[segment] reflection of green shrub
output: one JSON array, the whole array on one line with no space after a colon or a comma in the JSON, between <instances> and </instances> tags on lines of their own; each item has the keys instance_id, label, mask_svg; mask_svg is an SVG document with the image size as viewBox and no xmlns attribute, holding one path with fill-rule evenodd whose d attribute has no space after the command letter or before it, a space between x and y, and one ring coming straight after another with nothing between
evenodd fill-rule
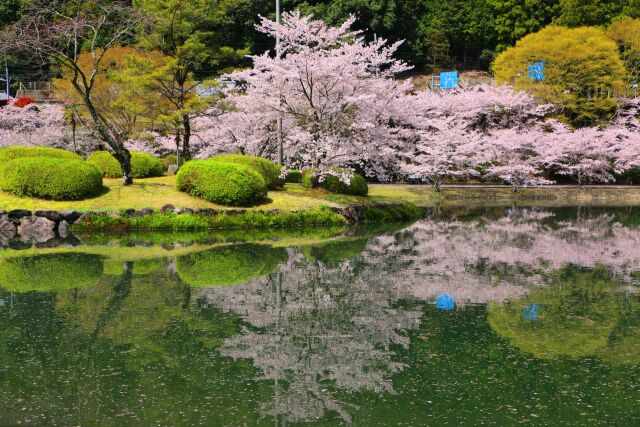
<instances>
[{"instance_id":1,"label":"reflection of green shrub","mask_svg":"<svg viewBox=\"0 0 640 427\"><path fill-rule=\"evenodd\" d=\"M99 170L95 166L87 164L80 160L74 160L59 158L35 157L33 158L19 158L0 165L0 188L17 195L57 200L78 200L93 196L99 193L102 188L102 177Z\"/></svg>"},{"instance_id":2,"label":"reflection of green shrub","mask_svg":"<svg viewBox=\"0 0 640 427\"><path fill-rule=\"evenodd\" d=\"M54 291L75 288L89 287L95 285L102 275L103 269L103 261L101 256L76 253L60 253L44 255L31 255L22 257L6 258L0 262L0 286L10 291L17 292L42 291Z\"/></svg>"},{"instance_id":3,"label":"reflection of green shrub","mask_svg":"<svg viewBox=\"0 0 640 427\"><path fill-rule=\"evenodd\" d=\"M275 189L281 187L283 183L280 177L280 172L281 166L276 164L269 160L261 157L257 157L235 154L221 154L210 159L213 161L242 164L252 168L261 175L265 182L268 189Z\"/></svg>"},{"instance_id":4,"label":"reflection of green shrub","mask_svg":"<svg viewBox=\"0 0 640 427\"><path fill-rule=\"evenodd\" d=\"M153 258L147 259L137 260L133 262L133 266L132 273L135 275L148 275L158 270L162 265L162 259ZM108 259L104 261L104 273L102 274L117 276L124 274L124 261L120 260Z\"/></svg>"},{"instance_id":5,"label":"reflection of green shrub","mask_svg":"<svg viewBox=\"0 0 640 427\"><path fill-rule=\"evenodd\" d=\"M301 176L302 185L306 188L322 187L328 191L334 193L361 196L366 196L368 193L368 185L365 178L359 174L353 174L349 183L347 184L338 176L331 174L326 174L322 180L315 176L315 171L311 170L306 170ZM334 168L333 171L337 174L350 173L349 171L339 168Z\"/></svg>"},{"instance_id":6,"label":"reflection of green shrub","mask_svg":"<svg viewBox=\"0 0 640 427\"><path fill-rule=\"evenodd\" d=\"M44 157L57 158L62 158L72 160L83 160L80 156L74 153L65 150L46 147L11 146L11 147L0 148L0 164L1 164L9 160L20 158Z\"/></svg>"},{"instance_id":7,"label":"reflection of green shrub","mask_svg":"<svg viewBox=\"0 0 640 427\"><path fill-rule=\"evenodd\" d=\"M177 257L176 266L177 272L184 282L192 286L206 287L210 286L239 284L272 273L278 265L286 260L287 256L285 249L263 245L246 244L215 248L207 251Z\"/></svg>"},{"instance_id":8,"label":"reflection of green shrub","mask_svg":"<svg viewBox=\"0 0 640 427\"><path fill-rule=\"evenodd\" d=\"M360 256L365 250L368 241L365 237L360 239L350 240L339 240L308 247L304 247L302 250L306 258L311 259L315 259L327 264L332 264L340 262L344 260L351 259Z\"/></svg>"},{"instance_id":9,"label":"reflection of green shrub","mask_svg":"<svg viewBox=\"0 0 640 427\"><path fill-rule=\"evenodd\" d=\"M224 205L237 206L246 206L256 204L266 196L267 188L263 179L254 169L246 165L208 160L193 160L185 164L177 173L176 182L178 190L186 192L196 197L200 197L208 201Z\"/></svg>"},{"instance_id":10,"label":"reflection of green shrub","mask_svg":"<svg viewBox=\"0 0 640 427\"><path fill-rule=\"evenodd\" d=\"M577 358L594 355L601 349L605 348L610 335L619 318L617 299L614 293L615 284L609 271L602 267L583 269L567 265L552 276L548 287L536 289L522 299L491 308L488 319L491 326L499 335L508 339L511 345L542 359L552 359L562 356ZM527 305L539 304L536 320L527 319L523 314Z\"/></svg>"},{"instance_id":11,"label":"reflection of green shrub","mask_svg":"<svg viewBox=\"0 0 640 427\"><path fill-rule=\"evenodd\" d=\"M132 178L138 178L157 177L164 175L164 167L160 159L145 153L131 151L131 158ZM110 152L104 151L95 151L87 158L87 162L96 165L102 173L104 177L111 178L117 178L122 176L122 171L120 165Z\"/></svg>"}]
</instances>

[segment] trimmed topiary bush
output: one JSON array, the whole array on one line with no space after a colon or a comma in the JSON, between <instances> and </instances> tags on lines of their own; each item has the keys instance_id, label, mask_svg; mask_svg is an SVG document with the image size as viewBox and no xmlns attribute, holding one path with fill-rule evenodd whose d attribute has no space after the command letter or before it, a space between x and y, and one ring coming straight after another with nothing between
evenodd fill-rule
<instances>
[{"instance_id":1,"label":"trimmed topiary bush","mask_svg":"<svg viewBox=\"0 0 640 427\"><path fill-rule=\"evenodd\" d=\"M94 286L99 281L103 271L103 258L97 255L76 253L57 253L59 254L33 255L9 258L0 261L0 282L3 288L13 292L46 291L53 291Z\"/></svg>"},{"instance_id":2,"label":"trimmed topiary bush","mask_svg":"<svg viewBox=\"0 0 640 427\"><path fill-rule=\"evenodd\" d=\"M74 160L83 160L80 156L72 152L60 149L44 147L9 146L11 147L0 148L0 164L13 159L22 158L45 157L56 158L60 158Z\"/></svg>"},{"instance_id":3,"label":"trimmed topiary bush","mask_svg":"<svg viewBox=\"0 0 640 427\"><path fill-rule=\"evenodd\" d=\"M132 178L145 178L163 176L165 169L161 160L151 155L145 153L132 151L131 156ZM119 163L109 151L95 151L87 158L87 162L93 164L99 168L105 178L118 178L122 176L122 171Z\"/></svg>"},{"instance_id":4,"label":"trimmed topiary bush","mask_svg":"<svg viewBox=\"0 0 640 427\"><path fill-rule=\"evenodd\" d=\"M282 179L280 177L280 171L282 167L265 158L236 154L223 154L211 158L212 161L216 161L228 163L236 163L249 166L256 170L262 177L266 184L268 189L274 189L282 187L283 183Z\"/></svg>"},{"instance_id":5,"label":"trimmed topiary bush","mask_svg":"<svg viewBox=\"0 0 640 427\"><path fill-rule=\"evenodd\" d=\"M25 196L56 200L79 200L96 195L102 190L102 174L94 165L88 164L80 160L73 160L57 158L35 157L33 158L18 158L0 166L0 189L4 190L19 196Z\"/></svg>"},{"instance_id":6,"label":"trimmed topiary bush","mask_svg":"<svg viewBox=\"0 0 640 427\"><path fill-rule=\"evenodd\" d=\"M350 183L346 184L337 176L329 174L326 174L321 182L316 176L314 170L310 169L303 172L302 175L302 185L306 188L313 188L320 187L324 188L328 191L335 193L362 196L366 196L368 193L368 185L365 178L359 174L353 174ZM345 173L349 173L346 170L338 168L331 169L338 174Z\"/></svg>"},{"instance_id":7,"label":"trimmed topiary bush","mask_svg":"<svg viewBox=\"0 0 640 427\"><path fill-rule=\"evenodd\" d=\"M184 164L177 174L176 183L179 190L215 203L232 206L246 206L253 205L261 201L267 195L267 187L261 175L249 166L235 163L227 163L210 160L193 160Z\"/></svg>"},{"instance_id":8,"label":"trimmed topiary bush","mask_svg":"<svg viewBox=\"0 0 640 427\"><path fill-rule=\"evenodd\" d=\"M273 272L278 266L287 259L287 252L282 248L274 248L270 246L251 244L243 244L216 248L206 251L178 257L176 263L176 270L183 281L190 285L199 287L232 285L247 282L252 279L265 276Z\"/></svg>"},{"instance_id":9,"label":"trimmed topiary bush","mask_svg":"<svg viewBox=\"0 0 640 427\"><path fill-rule=\"evenodd\" d=\"M285 182L288 183L302 183L302 173L298 170L292 170L287 173L287 174L285 178Z\"/></svg>"}]
</instances>

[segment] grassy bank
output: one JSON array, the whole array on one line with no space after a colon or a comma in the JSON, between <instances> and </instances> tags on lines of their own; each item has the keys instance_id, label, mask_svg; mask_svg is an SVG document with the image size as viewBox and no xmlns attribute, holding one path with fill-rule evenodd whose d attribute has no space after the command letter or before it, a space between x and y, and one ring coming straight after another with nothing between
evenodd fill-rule
<instances>
[{"instance_id":1,"label":"grassy bank","mask_svg":"<svg viewBox=\"0 0 640 427\"><path fill-rule=\"evenodd\" d=\"M187 230L224 229L237 229L242 228L253 229L309 227L346 226L348 221L338 213L325 209L314 209L306 211L290 212L276 212L248 211L236 214L225 214L209 215L194 213L177 215L173 213L155 213L144 216L112 216L104 214L94 214L73 225L73 230L113 230L118 231L141 230Z\"/></svg>"},{"instance_id":2,"label":"grassy bank","mask_svg":"<svg viewBox=\"0 0 640 427\"><path fill-rule=\"evenodd\" d=\"M269 191L267 201L248 210L274 210L289 211L312 210L328 207L343 207L349 205L366 205L410 203L423 207L433 206L437 204L504 203L534 203L538 205L582 204L640 204L640 187L545 187L520 189L515 193L508 187L446 187L438 194L430 186L418 185L370 185L369 197L350 196L330 193L322 189L306 189L297 184L288 184L284 189ZM131 186L123 186L120 179L104 179L105 188L102 193L94 198L78 201L54 201L15 196L0 190L0 210L25 209L34 210L38 209L92 211L117 211L123 209L135 209L152 208L157 210L168 203L178 208L230 210L234 209L205 201L175 190L175 177L167 176L157 178L139 179Z\"/></svg>"}]
</instances>

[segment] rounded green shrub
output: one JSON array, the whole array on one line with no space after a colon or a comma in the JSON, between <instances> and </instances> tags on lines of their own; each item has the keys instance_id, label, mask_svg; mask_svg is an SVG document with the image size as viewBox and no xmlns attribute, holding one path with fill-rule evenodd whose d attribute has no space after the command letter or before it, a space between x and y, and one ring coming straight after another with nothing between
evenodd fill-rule
<instances>
[{"instance_id":1,"label":"rounded green shrub","mask_svg":"<svg viewBox=\"0 0 640 427\"><path fill-rule=\"evenodd\" d=\"M0 148L0 164L10 160L21 158L45 157L56 158L60 158L74 160L83 160L80 156L72 152L60 149L44 147L9 146L11 147Z\"/></svg>"},{"instance_id":2,"label":"rounded green shrub","mask_svg":"<svg viewBox=\"0 0 640 427\"><path fill-rule=\"evenodd\" d=\"M302 173L298 170L292 170L287 173L287 174L285 178L285 182L288 183L302 183Z\"/></svg>"},{"instance_id":3,"label":"rounded green shrub","mask_svg":"<svg viewBox=\"0 0 640 427\"><path fill-rule=\"evenodd\" d=\"M255 204L261 201L267 194L267 187L262 177L250 166L239 164L208 160L193 160L187 163L177 172L176 183L179 190L215 203L232 206L246 206Z\"/></svg>"},{"instance_id":4,"label":"rounded green shrub","mask_svg":"<svg viewBox=\"0 0 640 427\"><path fill-rule=\"evenodd\" d=\"M132 178L145 178L163 176L165 169L161 160L151 155L145 153L132 151L131 158ZM107 151L95 151L87 158L87 162L96 165L102 173L104 177L111 178L118 178L122 176L122 171L119 163L113 155Z\"/></svg>"},{"instance_id":5,"label":"rounded green shrub","mask_svg":"<svg viewBox=\"0 0 640 427\"><path fill-rule=\"evenodd\" d=\"M268 189L274 189L282 187L283 183L282 179L280 177L280 171L282 167L267 159L263 158L237 154L223 154L214 157L210 160L228 163L236 163L249 166L256 170L262 177L266 184Z\"/></svg>"},{"instance_id":6,"label":"rounded green shrub","mask_svg":"<svg viewBox=\"0 0 640 427\"><path fill-rule=\"evenodd\" d=\"M57 158L36 157L32 158L18 158L0 166L0 189L4 190L19 196L26 196L57 200L78 200L93 196L99 193L102 188L102 174L94 165L88 164L80 160L73 160Z\"/></svg>"},{"instance_id":7,"label":"rounded green shrub","mask_svg":"<svg viewBox=\"0 0 640 427\"><path fill-rule=\"evenodd\" d=\"M365 178L359 174L353 174L349 184L344 183L338 176L330 174L326 174L322 180L318 179L314 170L310 169L303 172L302 177L302 185L306 188L310 188L321 187L326 189L327 191L335 193L362 196L366 196L368 193L368 185ZM331 170L333 170L337 173L342 173L349 172L343 169L336 168Z\"/></svg>"},{"instance_id":8,"label":"rounded green shrub","mask_svg":"<svg viewBox=\"0 0 640 427\"><path fill-rule=\"evenodd\" d=\"M282 248L274 248L270 246L251 244L244 244L216 248L206 251L178 257L176 263L176 270L184 282L192 286L201 287L239 284L247 282L252 279L268 275L274 271L278 265L287 260L287 252Z\"/></svg>"},{"instance_id":9,"label":"rounded green shrub","mask_svg":"<svg viewBox=\"0 0 640 427\"><path fill-rule=\"evenodd\" d=\"M97 255L76 253L58 253L43 255L33 255L9 258L0 261L0 285L8 291L17 292L23 292L38 291L42 292L64 290L74 288L90 287L96 284L102 275L103 269L103 258Z\"/></svg>"}]
</instances>

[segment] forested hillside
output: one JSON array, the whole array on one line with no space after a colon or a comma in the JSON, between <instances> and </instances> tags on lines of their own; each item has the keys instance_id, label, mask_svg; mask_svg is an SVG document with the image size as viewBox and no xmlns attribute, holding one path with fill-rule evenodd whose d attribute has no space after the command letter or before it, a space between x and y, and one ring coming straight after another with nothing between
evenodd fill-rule
<instances>
[{"instance_id":1,"label":"forested hillside","mask_svg":"<svg viewBox=\"0 0 640 427\"><path fill-rule=\"evenodd\" d=\"M439 0L282 0L282 8L286 11L298 8L304 13L311 13L334 25L345 21L349 14L357 15L356 27L365 30L368 38L372 39L376 34L391 41L406 40L397 54L419 69L427 70L455 65L459 68L487 68L495 54L514 44L519 39L552 23L573 27L584 25L605 26L621 16L640 17L640 0L449 0L445 2ZM274 17L274 0L200 0L194 1L156 0L131 0L134 6L144 8L154 4L184 3L181 7L203 10L198 26L209 35L203 41L214 51L219 51L220 45L256 53L272 48L272 42L253 30L259 15ZM28 4L42 0L0 0L0 27L15 22L27 8ZM200 74L213 75L230 66L241 65L243 56L230 57L220 54L200 65Z\"/></svg>"}]
</instances>

